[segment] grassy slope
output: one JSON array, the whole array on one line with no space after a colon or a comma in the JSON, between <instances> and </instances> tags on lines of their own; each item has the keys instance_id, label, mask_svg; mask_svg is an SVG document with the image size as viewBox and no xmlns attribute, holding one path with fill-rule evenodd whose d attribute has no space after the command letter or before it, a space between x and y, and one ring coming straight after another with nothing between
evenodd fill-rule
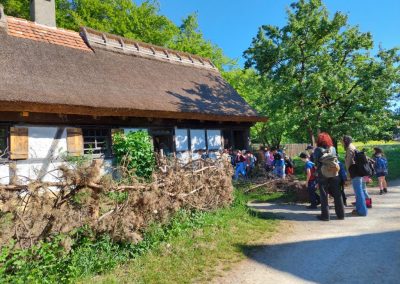
<instances>
[{"instance_id":1,"label":"grassy slope","mask_svg":"<svg viewBox=\"0 0 400 284\"><path fill-rule=\"evenodd\" d=\"M136 259L106 274L87 279L82 279L80 283L188 283L193 281L200 282L208 282L223 270L229 269L230 265L244 258L244 253L240 250L239 245L253 243L263 239L272 233L276 228L279 221L271 219L264 219L250 212L245 205L249 199L275 200L281 198L281 194L243 196L243 194L237 194L235 203L232 207L218 210L213 213L205 213L201 219L201 225L194 229L183 230Z\"/></svg>"}]
</instances>

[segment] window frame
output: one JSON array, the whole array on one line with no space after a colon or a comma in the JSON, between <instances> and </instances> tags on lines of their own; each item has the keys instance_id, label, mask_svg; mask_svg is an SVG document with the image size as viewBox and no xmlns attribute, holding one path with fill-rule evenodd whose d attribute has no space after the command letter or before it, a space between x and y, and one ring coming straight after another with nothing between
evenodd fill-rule
<instances>
[{"instance_id":1,"label":"window frame","mask_svg":"<svg viewBox=\"0 0 400 284\"><path fill-rule=\"evenodd\" d=\"M88 155L92 155L94 159L95 158L101 158L105 159L109 158L113 158L112 143L112 128L106 127L81 127L82 131L83 147L83 154L84 156ZM97 143L102 143L97 141L97 139L101 137L105 137L104 142L106 144L106 148L104 152L105 153L93 153L91 154L86 152L91 150L90 148L86 148L87 143L94 143L97 148L95 151L102 148L97 146ZM96 132L99 131L107 131L106 135L100 135ZM90 131L94 131L94 135L85 135L85 134ZM88 142L86 139L89 138L93 138L95 142Z\"/></svg>"}]
</instances>

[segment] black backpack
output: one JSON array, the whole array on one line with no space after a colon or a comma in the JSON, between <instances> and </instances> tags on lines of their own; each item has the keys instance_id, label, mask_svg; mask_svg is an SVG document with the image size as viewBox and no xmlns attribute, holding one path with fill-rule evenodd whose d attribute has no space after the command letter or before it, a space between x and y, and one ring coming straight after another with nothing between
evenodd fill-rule
<instances>
[{"instance_id":1,"label":"black backpack","mask_svg":"<svg viewBox=\"0 0 400 284\"><path fill-rule=\"evenodd\" d=\"M356 149L354 157L355 165L357 176L363 177L364 176L372 176L373 174L369 160L365 153L366 152L358 151Z\"/></svg>"}]
</instances>

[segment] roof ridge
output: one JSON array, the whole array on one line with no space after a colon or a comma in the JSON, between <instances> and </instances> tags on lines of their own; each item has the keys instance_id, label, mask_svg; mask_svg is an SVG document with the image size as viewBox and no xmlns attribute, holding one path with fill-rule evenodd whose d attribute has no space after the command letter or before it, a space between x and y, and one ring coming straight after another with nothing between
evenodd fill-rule
<instances>
[{"instance_id":1,"label":"roof ridge","mask_svg":"<svg viewBox=\"0 0 400 284\"><path fill-rule=\"evenodd\" d=\"M78 49L84 51L91 51L90 47L86 43L79 33L74 31L59 28L55 27L51 27L23 19L10 16L7 16L7 24L6 31L8 35L21 38L62 46L70 48Z\"/></svg>"},{"instance_id":2,"label":"roof ridge","mask_svg":"<svg viewBox=\"0 0 400 284\"><path fill-rule=\"evenodd\" d=\"M87 27L81 27L81 35L90 47L97 47L122 53L129 54L135 54L140 56L151 57L162 60L182 63L184 64L218 71L218 68L214 65L210 59L196 55L181 51L175 50L160 46L155 45L109 33L100 31Z\"/></svg>"},{"instance_id":3,"label":"roof ridge","mask_svg":"<svg viewBox=\"0 0 400 284\"><path fill-rule=\"evenodd\" d=\"M193 54L160 46L155 45L109 33L100 31L87 27L81 27L80 32L56 27L51 27L21 18L10 16L5 16L7 34L27 39L45 42L77 49L88 51L96 47L125 54L130 54L159 60L172 63L179 63L188 66L211 70L219 72L218 68L214 65L210 59ZM67 35L67 39L62 37Z\"/></svg>"},{"instance_id":4,"label":"roof ridge","mask_svg":"<svg viewBox=\"0 0 400 284\"><path fill-rule=\"evenodd\" d=\"M13 21L20 22L32 25L34 25L43 29L46 29L54 31L54 30L72 34L75 35L79 35L79 32L62 28L56 27L52 27L45 25L37 23L38 22L31 21L21 18L11 16L7 16L7 20L11 20L10 19Z\"/></svg>"}]
</instances>

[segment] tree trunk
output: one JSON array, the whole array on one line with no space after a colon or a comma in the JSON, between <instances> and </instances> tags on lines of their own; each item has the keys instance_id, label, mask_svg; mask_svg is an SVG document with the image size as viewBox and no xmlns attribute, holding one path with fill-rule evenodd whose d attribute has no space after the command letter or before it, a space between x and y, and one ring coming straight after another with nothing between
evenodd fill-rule
<instances>
[{"instance_id":1,"label":"tree trunk","mask_svg":"<svg viewBox=\"0 0 400 284\"><path fill-rule=\"evenodd\" d=\"M313 131L311 127L308 127L308 131L307 129L309 135L310 141L313 146L317 145L316 144L315 136Z\"/></svg>"}]
</instances>

